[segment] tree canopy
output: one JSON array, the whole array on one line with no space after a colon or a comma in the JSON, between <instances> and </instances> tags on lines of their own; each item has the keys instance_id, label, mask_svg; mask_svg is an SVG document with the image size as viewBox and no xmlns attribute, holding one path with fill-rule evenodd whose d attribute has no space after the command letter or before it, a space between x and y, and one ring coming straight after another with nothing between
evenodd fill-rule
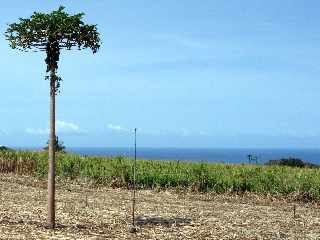
<instances>
[{"instance_id":1,"label":"tree canopy","mask_svg":"<svg viewBox=\"0 0 320 240\"><path fill-rule=\"evenodd\" d=\"M19 22L17 23L10 24L5 34L6 38L9 40L11 48L16 48L22 50L40 50L45 51L48 42L55 42L59 44L59 48L63 48L70 49L77 45L78 49L87 48L91 48L94 54L99 49L100 43L99 33L97 31L96 25L86 25L82 20L84 13L79 13L74 15L70 15L63 10L66 8L60 5L59 9L50 13L44 13L34 12L30 18L19 18Z\"/></svg>"},{"instance_id":2,"label":"tree canopy","mask_svg":"<svg viewBox=\"0 0 320 240\"><path fill-rule=\"evenodd\" d=\"M100 46L100 37L96 25L91 25L85 24L82 20L84 13L80 13L73 15L66 13L61 5L58 9L49 13L44 13L34 12L30 18L19 18L19 22L15 23L9 24L5 36L8 41L10 46L14 49L18 49L24 51L44 51L48 54L45 60L47 67L47 72L58 69L58 63L61 49L71 50L72 48L76 48L80 50L86 48L90 48L94 54L96 53ZM61 78L55 76L57 84L55 91L59 88Z\"/></svg>"}]
</instances>

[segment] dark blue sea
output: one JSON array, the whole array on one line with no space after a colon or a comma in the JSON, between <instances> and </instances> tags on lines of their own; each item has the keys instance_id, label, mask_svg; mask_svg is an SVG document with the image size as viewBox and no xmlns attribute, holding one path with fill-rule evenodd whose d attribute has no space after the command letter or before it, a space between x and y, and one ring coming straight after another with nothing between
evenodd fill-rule
<instances>
[{"instance_id":1,"label":"dark blue sea","mask_svg":"<svg viewBox=\"0 0 320 240\"><path fill-rule=\"evenodd\" d=\"M305 161L313 163L320 164L320 149L248 149L229 149L201 148L197 149L187 148L137 148L137 158L143 159L162 160L178 160L201 161L215 162L234 163L248 163L248 155L256 156L259 163L263 163L269 160L284 158L299 158ZM134 148L87 148L83 147L75 148L67 148L68 151L83 155L106 156L123 156L134 157Z\"/></svg>"},{"instance_id":2,"label":"dark blue sea","mask_svg":"<svg viewBox=\"0 0 320 240\"><path fill-rule=\"evenodd\" d=\"M198 161L229 163L249 163L248 154L256 157L258 163L264 163L269 160L273 160L283 158L298 158L311 163L320 164L320 149L269 149L247 148L173 148L137 148L137 158L141 159L160 160L175 160ZM121 156L134 157L134 150L133 148L87 147L71 147L66 149L67 152L78 153L76 154L91 156ZM39 150L41 148L24 148L18 147L17 149Z\"/></svg>"}]
</instances>

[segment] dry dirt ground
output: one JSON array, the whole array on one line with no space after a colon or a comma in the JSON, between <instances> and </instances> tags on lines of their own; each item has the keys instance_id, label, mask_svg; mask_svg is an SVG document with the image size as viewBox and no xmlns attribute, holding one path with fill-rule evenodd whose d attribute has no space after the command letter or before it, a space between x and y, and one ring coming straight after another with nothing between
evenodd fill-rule
<instances>
[{"instance_id":1,"label":"dry dirt ground","mask_svg":"<svg viewBox=\"0 0 320 240\"><path fill-rule=\"evenodd\" d=\"M289 203L282 199L260 198L256 196L246 196L180 193L176 191L154 191L146 190L138 192L136 219L137 233L130 233L131 217L131 192L127 190L106 188L94 188L87 184L71 182L67 183L58 181L57 194L57 227L54 231L45 228L46 206L46 183L34 178L0 174L0 239L155 239L320 239L320 209L317 204L295 203ZM296 204L296 216L294 217L293 210Z\"/></svg>"}]
</instances>

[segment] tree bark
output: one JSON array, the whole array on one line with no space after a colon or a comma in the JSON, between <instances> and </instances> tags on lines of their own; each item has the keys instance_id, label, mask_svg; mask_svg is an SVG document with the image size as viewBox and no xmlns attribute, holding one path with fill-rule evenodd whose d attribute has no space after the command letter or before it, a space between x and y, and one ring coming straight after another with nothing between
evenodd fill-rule
<instances>
[{"instance_id":1,"label":"tree bark","mask_svg":"<svg viewBox=\"0 0 320 240\"><path fill-rule=\"evenodd\" d=\"M55 69L51 67L50 74L50 119L49 123L50 127L49 144L48 152L49 150L49 158L48 181L48 210L47 223L49 228L53 229L55 226L55 138L56 140L55 133L55 97L56 93L55 88L55 80L56 82Z\"/></svg>"}]
</instances>

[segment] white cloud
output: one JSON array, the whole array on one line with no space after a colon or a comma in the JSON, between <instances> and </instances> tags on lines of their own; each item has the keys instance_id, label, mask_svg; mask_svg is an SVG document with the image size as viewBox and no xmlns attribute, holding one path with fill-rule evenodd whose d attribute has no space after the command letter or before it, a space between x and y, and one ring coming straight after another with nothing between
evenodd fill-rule
<instances>
[{"instance_id":1,"label":"white cloud","mask_svg":"<svg viewBox=\"0 0 320 240\"><path fill-rule=\"evenodd\" d=\"M56 123L56 132L59 134L63 133L64 134L79 134L84 133L84 131L80 129L80 128L77 124L70 122L63 121L61 120L57 120ZM49 133L49 129L39 128L27 128L26 131L26 133L34 135L48 135Z\"/></svg>"},{"instance_id":2,"label":"white cloud","mask_svg":"<svg viewBox=\"0 0 320 240\"><path fill-rule=\"evenodd\" d=\"M56 125L57 131L61 131L61 132L65 131L70 132L68 131L73 131L78 132L80 130L79 126L73 123L69 122L61 121L62 120L57 120Z\"/></svg>"},{"instance_id":3,"label":"white cloud","mask_svg":"<svg viewBox=\"0 0 320 240\"><path fill-rule=\"evenodd\" d=\"M132 130L123 127L119 125L109 124L108 123L107 128L113 131L120 132L129 132Z\"/></svg>"}]
</instances>

